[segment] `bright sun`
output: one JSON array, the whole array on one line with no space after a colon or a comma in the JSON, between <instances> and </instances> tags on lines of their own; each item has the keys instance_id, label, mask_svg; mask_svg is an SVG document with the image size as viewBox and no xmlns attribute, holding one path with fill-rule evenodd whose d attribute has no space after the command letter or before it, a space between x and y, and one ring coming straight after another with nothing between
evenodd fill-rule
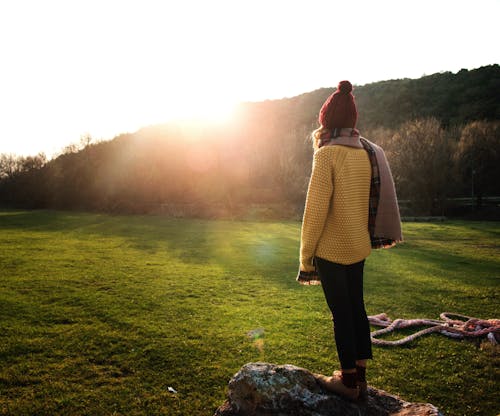
<instances>
[{"instance_id":1,"label":"bright sun","mask_svg":"<svg viewBox=\"0 0 500 416\"><path fill-rule=\"evenodd\" d=\"M174 101L170 106L168 113L171 120L178 120L183 121L194 120L211 123L223 123L229 121L235 109L235 102L221 97L211 96L204 100L195 99L187 100L180 98Z\"/></svg>"}]
</instances>

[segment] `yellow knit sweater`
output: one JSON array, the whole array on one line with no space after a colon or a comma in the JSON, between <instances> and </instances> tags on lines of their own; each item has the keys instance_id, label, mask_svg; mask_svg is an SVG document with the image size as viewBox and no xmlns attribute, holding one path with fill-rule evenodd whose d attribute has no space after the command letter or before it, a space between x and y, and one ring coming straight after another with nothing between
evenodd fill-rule
<instances>
[{"instance_id":1,"label":"yellow knit sweater","mask_svg":"<svg viewBox=\"0 0 500 416\"><path fill-rule=\"evenodd\" d=\"M301 235L300 262L300 270L308 272L314 270L313 260L315 256L337 263L346 265L358 262L366 258L371 253L371 245L368 227L369 199L371 175L371 166L367 153L364 149L360 149L339 145L325 146L315 152L303 219Z\"/></svg>"}]
</instances>

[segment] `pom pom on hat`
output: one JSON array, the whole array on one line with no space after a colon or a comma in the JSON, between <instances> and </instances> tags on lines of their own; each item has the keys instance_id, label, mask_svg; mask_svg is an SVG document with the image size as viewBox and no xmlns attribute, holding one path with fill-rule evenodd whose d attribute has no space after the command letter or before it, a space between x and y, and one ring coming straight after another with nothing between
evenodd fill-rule
<instances>
[{"instance_id":1,"label":"pom pom on hat","mask_svg":"<svg viewBox=\"0 0 500 416\"><path fill-rule=\"evenodd\" d=\"M345 80L344 81L340 81L337 88L340 93L345 94L349 94L353 89L352 85L349 81Z\"/></svg>"},{"instance_id":2,"label":"pom pom on hat","mask_svg":"<svg viewBox=\"0 0 500 416\"><path fill-rule=\"evenodd\" d=\"M322 126L329 129L340 128L354 128L357 121L357 109L352 92L353 88L351 83L346 80L339 82L337 89L325 102L321 108L319 116L319 121Z\"/></svg>"}]
</instances>

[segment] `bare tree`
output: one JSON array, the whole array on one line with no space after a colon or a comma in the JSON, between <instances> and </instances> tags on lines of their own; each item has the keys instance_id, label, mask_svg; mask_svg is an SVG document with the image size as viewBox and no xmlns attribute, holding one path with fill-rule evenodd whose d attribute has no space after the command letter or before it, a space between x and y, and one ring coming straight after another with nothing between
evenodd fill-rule
<instances>
[{"instance_id":1,"label":"bare tree","mask_svg":"<svg viewBox=\"0 0 500 416\"><path fill-rule=\"evenodd\" d=\"M0 156L0 179L11 178L15 175L15 173L19 171L20 157L13 154L2 153Z\"/></svg>"},{"instance_id":2,"label":"bare tree","mask_svg":"<svg viewBox=\"0 0 500 416\"><path fill-rule=\"evenodd\" d=\"M432 214L444 214L445 201L454 186L453 167L453 157L456 140L445 130L440 125L439 121L432 118L411 121L403 124L392 138L389 151L394 176L400 196L409 199L415 212L427 215Z\"/></svg>"},{"instance_id":3,"label":"bare tree","mask_svg":"<svg viewBox=\"0 0 500 416\"><path fill-rule=\"evenodd\" d=\"M38 170L42 168L47 162L47 157L43 152L33 156L29 156L20 158L20 163L19 170L23 172L28 172Z\"/></svg>"},{"instance_id":4,"label":"bare tree","mask_svg":"<svg viewBox=\"0 0 500 416\"><path fill-rule=\"evenodd\" d=\"M90 146L93 141L94 141L90 133L86 133L80 137L79 146L79 150L81 150L85 149L89 146Z\"/></svg>"},{"instance_id":5,"label":"bare tree","mask_svg":"<svg viewBox=\"0 0 500 416\"><path fill-rule=\"evenodd\" d=\"M302 206L304 202L311 165L312 157L312 143L309 136L310 132L303 128L298 129L292 129L288 135L286 135L286 140L277 153L276 175L275 179L277 183L278 188L287 200L296 203L298 207Z\"/></svg>"},{"instance_id":6,"label":"bare tree","mask_svg":"<svg viewBox=\"0 0 500 416\"><path fill-rule=\"evenodd\" d=\"M488 194L495 196L500 196L500 186L498 180L500 176L500 151L498 146L500 142L500 122L496 121L475 121L466 125L462 131L456 154L456 160L458 168L463 180L469 187L472 197L476 199L476 206L481 207L483 197Z\"/></svg>"}]
</instances>

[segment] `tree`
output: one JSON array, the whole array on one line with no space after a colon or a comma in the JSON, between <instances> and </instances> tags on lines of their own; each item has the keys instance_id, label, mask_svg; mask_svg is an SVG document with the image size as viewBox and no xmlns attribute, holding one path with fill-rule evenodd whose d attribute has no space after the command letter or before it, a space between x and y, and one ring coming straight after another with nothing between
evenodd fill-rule
<instances>
[{"instance_id":1,"label":"tree","mask_svg":"<svg viewBox=\"0 0 500 416\"><path fill-rule=\"evenodd\" d=\"M20 159L17 155L9 154L2 153L0 156L0 180L8 179L11 178L18 172L20 163Z\"/></svg>"},{"instance_id":2,"label":"tree","mask_svg":"<svg viewBox=\"0 0 500 416\"><path fill-rule=\"evenodd\" d=\"M407 122L401 126L391 140L388 151L394 178L398 188L399 196L410 200L414 212L427 215L443 215L446 197L453 188L454 179L452 170L455 142L451 136L442 128L437 119L429 118Z\"/></svg>"},{"instance_id":3,"label":"tree","mask_svg":"<svg viewBox=\"0 0 500 416\"><path fill-rule=\"evenodd\" d=\"M12 178L18 174L23 172L27 172L41 169L47 162L47 158L44 153L40 153L34 156L19 156L11 154L0 154L0 179L8 178Z\"/></svg>"},{"instance_id":4,"label":"tree","mask_svg":"<svg viewBox=\"0 0 500 416\"><path fill-rule=\"evenodd\" d=\"M468 184L472 196L476 198L476 206L481 207L484 195L500 196L500 185L498 179L500 176L500 152L499 148L500 140L500 121L475 121L466 125L462 131L456 154L456 162L464 183Z\"/></svg>"},{"instance_id":5,"label":"tree","mask_svg":"<svg viewBox=\"0 0 500 416\"><path fill-rule=\"evenodd\" d=\"M34 156L19 156L3 154L0 155L0 201L2 204L32 208L39 208L44 205L43 201L45 196L43 191L44 185L42 171L47 161L45 154L41 153Z\"/></svg>"},{"instance_id":6,"label":"tree","mask_svg":"<svg viewBox=\"0 0 500 416\"><path fill-rule=\"evenodd\" d=\"M42 152L34 156L28 156L20 158L20 163L19 170L22 172L31 172L36 170L40 170L47 162L47 156Z\"/></svg>"},{"instance_id":7,"label":"tree","mask_svg":"<svg viewBox=\"0 0 500 416\"><path fill-rule=\"evenodd\" d=\"M286 144L281 146L277 153L277 158L275 166L274 182L277 189L284 198L298 208L302 208L306 194L309 176L312 163L312 142L310 136L310 132L303 127L302 129L293 129L289 134L285 135L286 140Z\"/></svg>"}]
</instances>

